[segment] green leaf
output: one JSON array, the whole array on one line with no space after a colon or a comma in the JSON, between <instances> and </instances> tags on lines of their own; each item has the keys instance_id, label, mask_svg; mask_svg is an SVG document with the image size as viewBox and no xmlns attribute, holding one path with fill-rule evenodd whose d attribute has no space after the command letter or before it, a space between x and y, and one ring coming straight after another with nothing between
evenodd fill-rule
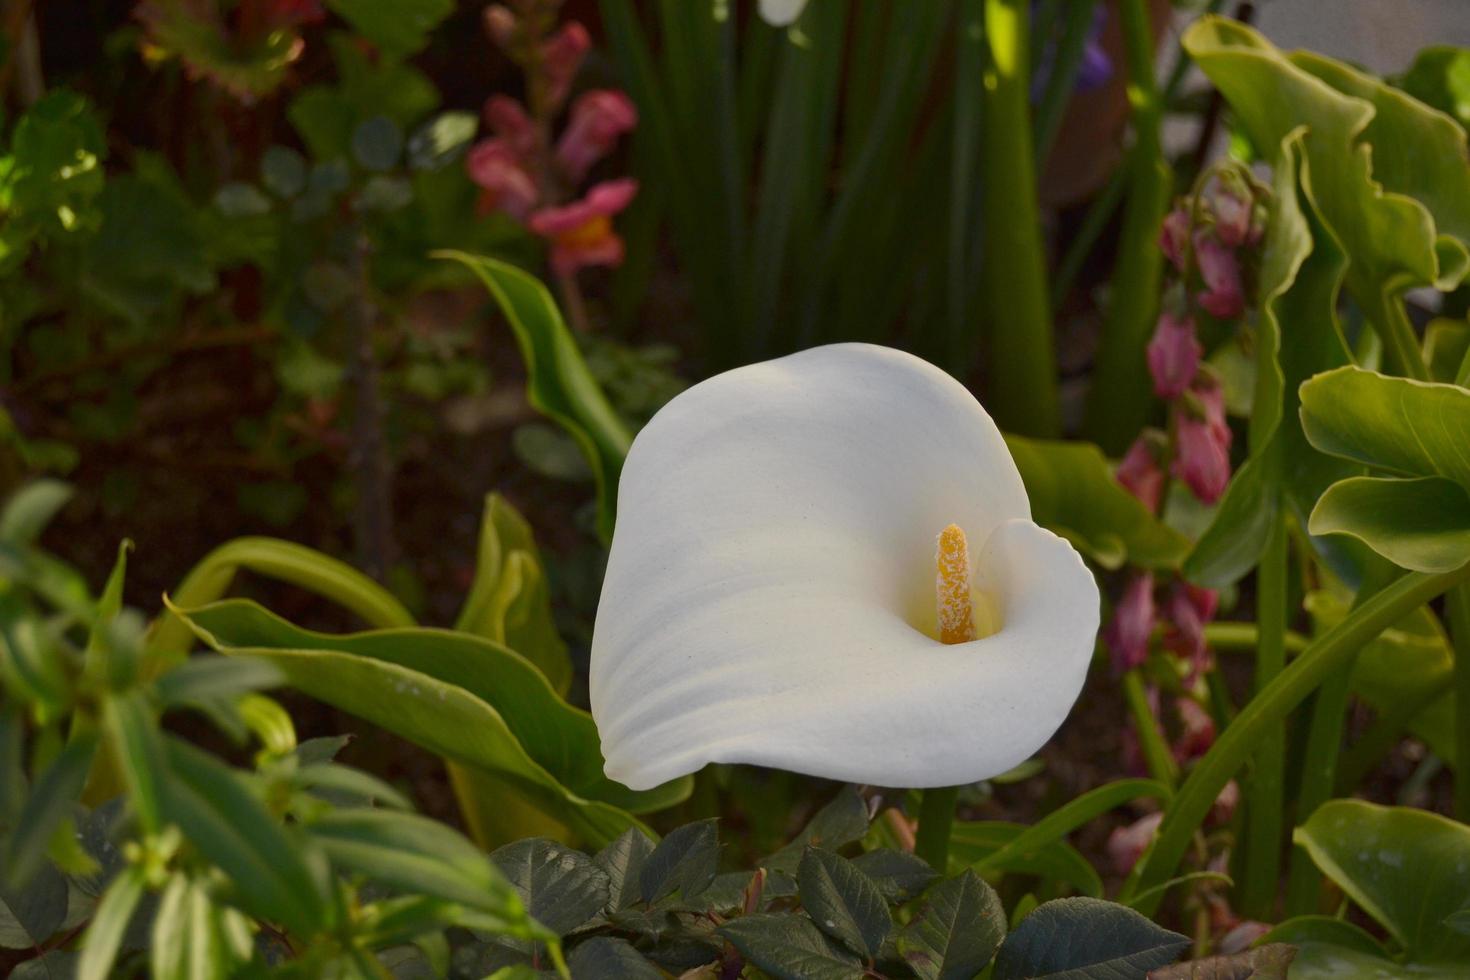
<instances>
[{"instance_id":1,"label":"green leaf","mask_svg":"<svg viewBox=\"0 0 1470 980\"><path fill-rule=\"evenodd\" d=\"M516 336L528 374L527 396L532 406L564 428L579 443L596 477L599 497L599 531L605 540L610 540L614 519L618 478L632 438L588 370L577 345L545 286L532 276L500 260L446 250L435 255L463 263L480 277L499 305Z\"/></svg>"},{"instance_id":2,"label":"green leaf","mask_svg":"<svg viewBox=\"0 0 1470 980\"><path fill-rule=\"evenodd\" d=\"M9 980L71 980L76 974L81 954L63 950L51 950L40 956L18 964L9 976Z\"/></svg>"},{"instance_id":3,"label":"green leaf","mask_svg":"<svg viewBox=\"0 0 1470 980\"><path fill-rule=\"evenodd\" d=\"M211 603L225 594L237 573L242 569L308 589L350 610L372 626L386 628L413 625L413 617L397 599L372 580L342 562L305 547L276 539L247 537L235 539L213 550L192 569L172 597L174 604L187 609ZM152 627L151 648L163 652L186 652L192 640L190 628L169 610Z\"/></svg>"},{"instance_id":4,"label":"green leaf","mask_svg":"<svg viewBox=\"0 0 1470 980\"><path fill-rule=\"evenodd\" d=\"M904 929L899 939L899 947L904 959L923 980L970 980L987 965L1006 936L1006 917L999 898L991 887L974 872L967 870L956 877L939 883L927 892L919 911Z\"/></svg>"},{"instance_id":5,"label":"green leaf","mask_svg":"<svg viewBox=\"0 0 1470 980\"><path fill-rule=\"evenodd\" d=\"M261 161L261 178L263 183L272 193L282 198L291 198L301 193L306 187L307 167L304 157L294 149L273 144L264 151Z\"/></svg>"},{"instance_id":6,"label":"green leaf","mask_svg":"<svg viewBox=\"0 0 1470 980\"><path fill-rule=\"evenodd\" d=\"M252 691L279 686L285 681L282 673L271 662L244 657L229 657L217 655L201 655L192 657L184 663L161 676L155 683L155 689L163 705L185 704L203 699L235 696Z\"/></svg>"},{"instance_id":7,"label":"green leaf","mask_svg":"<svg viewBox=\"0 0 1470 980\"><path fill-rule=\"evenodd\" d=\"M594 863L607 875L609 882L608 908L613 912L628 908L640 898L639 883L642 869L655 848L655 842L636 827L630 827L616 839L612 841L594 856Z\"/></svg>"},{"instance_id":8,"label":"green leaf","mask_svg":"<svg viewBox=\"0 0 1470 980\"><path fill-rule=\"evenodd\" d=\"M882 893L876 884L851 862L837 854L814 847L808 847L798 869L799 896L803 907L820 929L855 952L871 960L877 957L893 923Z\"/></svg>"},{"instance_id":9,"label":"green leaf","mask_svg":"<svg viewBox=\"0 0 1470 980\"><path fill-rule=\"evenodd\" d=\"M411 894L423 894L455 902L503 920L505 930L524 936L538 935L526 920L526 912L515 890L492 861L465 838L439 822L410 813L358 808L332 811L309 824L309 837L318 842L336 868L358 873Z\"/></svg>"},{"instance_id":10,"label":"green leaf","mask_svg":"<svg viewBox=\"0 0 1470 980\"><path fill-rule=\"evenodd\" d=\"M50 864L45 864L24 889L13 889L0 879L0 949L28 949L40 946L60 929L66 917L68 906L68 880Z\"/></svg>"},{"instance_id":11,"label":"green leaf","mask_svg":"<svg viewBox=\"0 0 1470 980\"><path fill-rule=\"evenodd\" d=\"M1345 534L1358 539L1398 566L1418 572L1448 572L1470 561L1470 497L1462 486L1440 476L1405 479L1354 477L1334 483L1320 498L1310 517L1309 530L1313 535Z\"/></svg>"},{"instance_id":12,"label":"green leaf","mask_svg":"<svg viewBox=\"0 0 1470 980\"><path fill-rule=\"evenodd\" d=\"M384 116L374 116L360 123L353 132L352 143L353 156L360 165L371 171L385 171L391 169L397 162L403 150L403 133L392 120Z\"/></svg>"},{"instance_id":13,"label":"green leaf","mask_svg":"<svg viewBox=\"0 0 1470 980\"><path fill-rule=\"evenodd\" d=\"M69 484L54 479L38 479L23 486L8 497L0 514L0 541L13 546L23 546L32 544L54 517L72 497L75 491Z\"/></svg>"},{"instance_id":14,"label":"green leaf","mask_svg":"<svg viewBox=\"0 0 1470 980\"><path fill-rule=\"evenodd\" d=\"M72 739L39 776L14 827L10 831L6 850L5 875L7 889L16 892L25 891L45 862L49 841L66 819L71 817L93 761L98 741L96 735L83 733Z\"/></svg>"},{"instance_id":15,"label":"green leaf","mask_svg":"<svg viewBox=\"0 0 1470 980\"><path fill-rule=\"evenodd\" d=\"M410 138L407 145L407 155L410 166L417 170L438 170L457 162L474 139L478 131L479 119L475 113L455 110L441 113L419 128Z\"/></svg>"},{"instance_id":16,"label":"green leaf","mask_svg":"<svg viewBox=\"0 0 1470 980\"><path fill-rule=\"evenodd\" d=\"M1429 366L1431 380L1449 383L1457 382L1460 369L1470 351L1470 322L1442 317L1436 317L1425 326L1424 359Z\"/></svg>"},{"instance_id":17,"label":"green leaf","mask_svg":"<svg viewBox=\"0 0 1470 980\"><path fill-rule=\"evenodd\" d=\"M569 958L568 965L573 975L580 980L661 980L665 975L625 940L607 937L596 937L579 944Z\"/></svg>"},{"instance_id":18,"label":"green leaf","mask_svg":"<svg viewBox=\"0 0 1470 980\"><path fill-rule=\"evenodd\" d=\"M555 626L546 576L530 525L502 496L493 493L487 496L481 526L475 577L455 625L456 630L474 633L509 647L541 669L557 693L564 696L571 683L572 669L567 649Z\"/></svg>"},{"instance_id":19,"label":"green leaf","mask_svg":"<svg viewBox=\"0 0 1470 980\"><path fill-rule=\"evenodd\" d=\"M1317 375L1301 386L1303 424L1308 438L1321 451L1404 476L1444 476L1470 491L1470 390L1447 384L1428 383L1384 375L1354 367L1347 367Z\"/></svg>"},{"instance_id":20,"label":"green leaf","mask_svg":"<svg viewBox=\"0 0 1470 980\"><path fill-rule=\"evenodd\" d=\"M1425 811L1377 805L1355 800L1332 800L1319 808L1295 832L1294 841L1306 850L1320 869L1407 949L1410 959L1423 963L1470 963L1470 937L1446 927L1445 920L1465 905L1465 883L1470 873L1470 827Z\"/></svg>"},{"instance_id":21,"label":"green leaf","mask_svg":"<svg viewBox=\"0 0 1470 980\"><path fill-rule=\"evenodd\" d=\"M1278 943L1257 946L1241 953L1208 957L1152 971L1148 974L1149 980L1287 980L1288 970L1296 954L1295 946Z\"/></svg>"},{"instance_id":22,"label":"green leaf","mask_svg":"<svg viewBox=\"0 0 1470 980\"><path fill-rule=\"evenodd\" d=\"M862 854L853 859L852 864L874 882L886 900L890 902L902 901L922 893L939 875L922 859L910 853L886 848L878 848Z\"/></svg>"},{"instance_id":23,"label":"green leaf","mask_svg":"<svg viewBox=\"0 0 1470 980\"><path fill-rule=\"evenodd\" d=\"M869 819L867 805L857 787L849 784L844 786L828 803L824 805L792 841L770 856L760 861L758 866L794 875L808 846L818 846L833 851L862 838L868 829Z\"/></svg>"},{"instance_id":24,"label":"green leaf","mask_svg":"<svg viewBox=\"0 0 1470 980\"><path fill-rule=\"evenodd\" d=\"M1261 938L1262 943L1273 944L1281 943L1304 947L1319 945L1341 947L1370 956L1387 959L1389 954L1380 943L1360 927L1344 919L1320 915L1306 915L1288 919L1273 928Z\"/></svg>"},{"instance_id":25,"label":"green leaf","mask_svg":"<svg viewBox=\"0 0 1470 980\"><path fill-rule=\"evenodd\" d=\"M389 56L404 56L414 54L427 45L430 32L454 11L454 0L397 0L389 5L373 0L327 0L327 6L345 20L359 33Z\"/></svg>"},{"instance_id":26,"label":"green leaf","mask_svg":"<svg viewBox=\"0 0 1470 980\"><path fill-rule=\"evenodd\" d=\"M155 717L138 690L108 698L104 706L103 715L105 729L110 739L113 752L129 791L129 800L145 832L157 833L163 825L164 794L167 781L166 765L163 746Z\"/></svg>"},{"instance_id":27,"label":"green leaf","mask_svg":"<svg viewBox=\"0 0 1470 980\"><path fill-rule=\"evenodd\" d=\"M1172 963L1189 944L1188 938L1160 927L1142 915L1124 906L1091 898L1079 897L1054 900L1044 903L1024 919L1006 939L996 957L993 980L1012 980L1049 978L1071 980L1113 976L1136 976Z\"/></svg>"},{"instance_id":28,"label":"green leaf","mask_svg":"<svg viewBox=\"0 0 1470 980\"><path fill-rule=\"evenodd\" d=\"M363 771L332 763L304 764L295 772L294 784L306 791L315 791L335 802L344 797L351 799L351 805L366 806L376 803L404 810L412 810L412 802L396 789L377 777Z\"/></svg>"},{"instance_id":29,"label":"green leaf","mask_svg":"<svg viewBox=\"0 0 1470 980\"><path fill-rule=\"evenodd\" d=\"M207 754L171 737L166 747L169 776L166 799L166 818L177 824L190 844L232 880L241 908L258 917L279 922L300 935L310 935L329 923L334 912L327 900L326 864L320 852L293 828L283 827L236 773Z\"/></svg>"},{"instance_id":30,"label":"green leaf","mask_svg":"<svg viewBox=\"0 0 1470 980\"><path fill-rule=\"evenodd\" d=\"M219 187L213 198L213 205L225 218L240 219L269 214L273 206L271 199L253 185L241 182L231 182Z\"/></svg>"},{"instance_id":31,"label":"green leaf","mask_svg":"<svg viewBox=\"0 0 1470 980\"><path fill-rule=\"evenodd\" d=\"M489 859L509 882L532 917L557 936L564 936L590 921L607 906L611 892L608 875L582 852L545 838L534 838L507 845L494 852Z\"/></svg>"},{"instance_id":32,"label":"green leaf","mask_svg":"<svg viewBox=\"0 0 1470 980\"><path fill-rule=\"evenodd\" d=\"M829 939L806 917L789 914L758 914L737 918L720 927L718 931L751 963L778 980L858 980L865 974L856 957Z\"/></svg>"},{"instance_id":33,"label":"green leaf","mask_svg":"<svg viewBox=\"0 0 1470 980\"><path fill-rule=\"evenodd\" d=\"M1006 436L1007 445L1023 478L1035 521L1066 538L1104 568L1113 569L1128 564L1154 568L1175 568L1188 551L1188 540L1155 518L1146 507L1118 483L1101 451L1091 444L1052 441Z\"/></svg>"},{"instance_id":34,"label":"green leaf","mask_svg":"<svg viewBox=\"0 0 1470 980\"><path fill-rule=\"evenodd\" d=\"M1032 829L1023 825L994 821L981 822L956 822L953 829L950 850L950 859L970 866L983 860L991 870L1037 875L1067 883L1087 896L1101 896L1103 888L1101 879L1089 861L1063 840L1057 839L1038 848L993 861L989 857L1006 848Z\"/></svg>"},{"instance_id":35,"label":"green leaf","mask_svg":"<svg viewBox=\"0 0 1470 980\"><path fill-rule=\"evenodd\" d=\"M77 980L104 980L112 975L112 968L129 922L143 895L145 883L143 869L134 867L118 876L101 899L84 936L82 954L77 967Z\"/></svg>"},{"instance_id":36,"label":"green leaf","mask_svg":"<svg viewBox=\"0 0 1470 980\"><path fill-rule=\"evenodd\" d=\"M719 850L716 819L711 818L682 826L668 834L655 848L645 861L639 873L639 890L642 900L651 905L676 892L685 903L692 902L713 882L717 869Z\"/></svg>"},{"instance_id":37,"label":"green leaf","mask_svg":"<svg viewBox=\"0 0 1470 980\"><path fill-rule=\"evenodd\" d=\"M642 812L669 807L688 796L692 781L686 777L642 793L629 790L605 777L596 726L590 715L561 701L540 671L512 651L473 635L426 629L399 629L338 636L302 630L249 602L234 599L184 614L209 644L222 652L262 657L275 663L297 689L378 725L451 760L501 778L536 807L599 846L639 823L627 810Z\"/></svg>"}]
</instances>

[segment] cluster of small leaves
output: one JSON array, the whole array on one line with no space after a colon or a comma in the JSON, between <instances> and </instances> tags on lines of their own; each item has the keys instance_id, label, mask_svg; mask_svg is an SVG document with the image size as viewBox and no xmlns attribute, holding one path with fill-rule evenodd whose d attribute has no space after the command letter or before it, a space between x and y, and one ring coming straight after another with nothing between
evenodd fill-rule
<instances>
[{"instance_id":1,"label":"cluster of small leaves","mask_svg":"<svg viewBox=\"0 0 1470 980\"><path fill-rule=\"evenodd\" d=\"M720 872L716 821L704 820L678 828L656 843L634 827L592 856L546 839L520 841L497 850L491 858L510 881L532 916L567 942L569 966L577 979L768 976L785 980L839 980L865 978L971 979L991 964L995 979L1046 976L1140 978L1173 962L1189 942L1121 905L1090 898L1057 899L1035 907L1011 929L997 893L971 869L945 879L914 854L880 847L847 857L868 831L868 811L861 797L849 787L821 810L797 839L759 863L755 872ZM536 977L536 945L501 938L459 948L455 964L457 976Z\"/></svg>"},{"instance_id":2,"label":"cluster of small leaves","mask_svg":"<svg viewBox=\"0 0 1470 980\"><path fill-rule=\"evenodd\" d=\"M0 946L33 952L13 975L97 978L145 964L153 976L376 977L447 972L452 929L543 943L558 962L557 937L531 920L510 884L482 852L452 829L412 813L404 796L375 777L332 761L346 738L298 741L290 718L278 704L258 692L282 680L276 666L252 658L205 655L182 659L155 649L143 617L121 604L126 544L100 598L93 598L78 573L36 545L41 529L69 497L64 485L42 481L17 492L0 514L0 867ZM186 712L204 716L252 765L242 769L202 750L169 730Z\"/></svg>"}]
</instances>

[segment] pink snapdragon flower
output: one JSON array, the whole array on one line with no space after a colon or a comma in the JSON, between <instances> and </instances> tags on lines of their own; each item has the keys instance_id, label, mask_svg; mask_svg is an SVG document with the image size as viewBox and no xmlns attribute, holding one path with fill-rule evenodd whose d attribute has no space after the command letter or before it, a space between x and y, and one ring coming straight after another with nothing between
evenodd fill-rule
<instances>
[{"instance_id":1,"label":"pink snapdragon flower","mask_svg":"<svg viewBox=\"0 0 1470 980\"><path fill-rule=\"evenodd\" d=\"M1209 648L1204 635L1204 625L1212 620L1218 607L1218 592L1181 581L1173 585L1164 604L1164 618L1169 624L1164 637L1164 646L1190 663L1193 674L1198 674L1210 666Z\"/></svg>"},{"instance_id":2,"label":"pink snapdragon flower","mask_svg":"<svg viewBox=\"0 0 1470 980\"><path fill-rule=\"evenodd\" d=\"M611 217L625 209L637 193L638 182L630 177L595 184L581 200L562 206L544 208L531 214L528 224L531 230L551 241L550 263L559 275L570 276L580 268L594 265L615 266L621 263L624 256L624 241L612 230Z\"/></svg>"},{"instance_id":3,"label":"pink snapdragon flower","mask_svg":"<svg viewBox=\"0 0 1470 980\"><path fill-rule=\"evenodd\" d=\"M1195 238L1195 258L1205 289L1196 294L1196 302L1211 315L1221 319L1228 319L1240 316L1246 307L1239 263L1236 254L1213 235L1201 231Z\"/></svg>"},{"instance_id":4,"label":"pink snapdragon flower","mask_svg":"<svg viewBox=\"0 0 1470 980\"><path fill-rule=\"evenodd\" d=\"M1220 242L1228 248L1237 248L1257 243L1262 235L1262 229L1254 223L1255 201L1254 197L1238 178L1229 181L1218 175L1210 184L1206 194L1208 208L1214 219L1214 231Z\"/></svg>"},{"instance_id":5,"label":"pink snapdragon flower","mask_svg":"<svg viewBox=\"0 0 1470 980\"><path fill-rule=\"evenodd\" d=\"M621 136L634 128L639 119L632 101L623 93L615 90L594 90L582 94L573 104L568 122L556 147L556 159L567 179L574 184L583 181L594 164L608 154Z\"/></svg>"},{"instance_id":6,"label":"pink snapdragon flower","mask_svg":"<svg viewBox=\"0 0 1470 980\"><path fill-rule=\"evenodd\" d=\"M1206 373L1201 373L1181 406L1176 422L1176 456L1171 467L1172 475L1186 483L1201 502L1212 504L1220 498L1229 482L1231 471L1229 452L1232 435L1225 418L1223 391L1218 381Z\"/></svg>"},{"instance_id":7,"label":"pink snapdragon flower","mask_svg":"<svg viewBox=\"0 0 1470 980\"><path fill-rule=\"evenodd\" d=\"M1164 312L1160 317L1154 334L1147 347L1147 362L1153 379L1155 392L1160 398L1171 399L1179 397L1193 381L1203 353L1202 347L1196 336L1194 321L1190 316Z\"/></svg>"},{"instance_id":8,"label":"pink snapdragon flower","mask_svg":"<svg viewBox=\"0 0 1470 980\"><path fill-rule=\"evenodd\" d=\"M591 38L585 27L577 21L568 21L555 33L542 43L540 54L548 109L554 111L564 104L576 75L591 45Z\"/></svg>"},{"instance_id":9,"label":"pink snapdragon flower","mask_svg":"<svg viewBox=\"0 0 1470 980\"><path fill-rule=\"evenodd\" d=\"M497 138L482 141L471 148L466 159L467 170L472 180L482 188L479 206L480 213L488 213L499 210L520 221L525 221L538 201L539 193L535 180L507 141Z\"/></svg>"},{"instance_id":10,"label":"pink snapdragon flower","mask_svg":"<svg viewBox=\"0 0 1470 980\"><path fill-rule=\"evenodd\" d=\"M529 162L537 155L538 136L533 122L519 101L508 96L494 95L487 100L482 113L484 120L498 139L502 140L528 170L532 169Z\"/></svg>"},{"instance_id":11,"label":"pink snapdragon flower","mask_svg":"<svg viewBox=\"0 0 1470 980\"><path fill-rule=\"evenodd\" d=\"M1184 207L1175 207L1163 220L1160 231L1159 246L1164 255L1177 270L1183 272L1185 255L1189 241L1190 225L1190 215Z\"/></svg>"},{"instance_id":12,"label":"pink snapdragon flower","mask_svg":"<svg viewBox=\"0 0 1470 980\"><path fill-rule=\"evenodd\" d=\"M1115 475L1118 482L1143 504L1150 512L1157 513L1164 489L1165 475L1159 464L1159 456L1156 444L1155 432L1151 430L1139 435L1121 461Z\"/></svg>"},{"instance_id":13,"label":"pink snapdragon flower","mask_svg":"<svg viewBox=\"0 0 1470 980\"><path fill-rule=\"evenodd\" d=\"M1139 571L1128 580L1121 598L1115 607L1113 616L1103 634L1103 639L1110 651L1114 668L1120 673L1141 666L1147 658L1149 643L1156 617L1153 595L1154 583L1152 573Z\"/></svg>"}]
</instances>

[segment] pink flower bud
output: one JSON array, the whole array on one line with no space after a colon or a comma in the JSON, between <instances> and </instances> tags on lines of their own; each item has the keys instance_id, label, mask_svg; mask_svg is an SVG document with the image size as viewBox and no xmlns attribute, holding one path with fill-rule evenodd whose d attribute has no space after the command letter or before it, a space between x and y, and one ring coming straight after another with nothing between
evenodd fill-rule
<instances>
[{"instance_id":1,"label":"pink flower bud","mask_svg":"<svg viewBox=\"0 0 1470 980\"><path fill-rule=\"evenodd\" d=\"M1229 452L1232 435L1225 418L1223 392L1218 381L1202 372L1189 394L1192 404L1180 403L1183 409L1176 414L1176 455L1171 468L1172 475L1185 482L1200 500L1207 504L1215 503L1224 492L1231 475Z\"/></svg>"},{"instance_id":2,"label":"pink flower bud","mask_svg":"<svg viewBox=\"0 0 1470 980\"><path fill-rule=\"evenodd\" d=\"M523 222L538 201L538 191L535 181L522 165L520 157L503 139L486 139L476 144L469 152L466 159L466 169L471 179L484 190L480 207L485 211L502 211Z\"/></svg>"},{"instance_id":3,"label":"pink flower bud","mask_svg":"<svg viewBox=\"0 0 1470 980\"><path fill-rule=\"evenodd\" d=\"M1242 920L1232 927L1218 942L1217 947L1219 955L1232 955L1246 952L1262 937L1271 931L1273 927L1268 923L1252 920Z\"/></svg>"},{"instance_id":4,"label":"pink flower bud","mask_svg":"<svg viewBox=\"0 0 1470 980\"><path fill-rule=\"evenodd\" d=\"M1184 270L1184 255L1189 238L1190 216L1184 207L1176 207L1163 220L1160 232L1159 246L1166 257L1180 272Z\"/></svg>"},{"instance_id":5,"label":"pink flower bud","mask_svg":"<svg viewBox=\"0 0 1470 980\"><path fill-rule=\"evenodd\" d=\"M620 136L634 128L638 119L636 108L626 95L617 90L596 90L583 93L573 105L568 123L556 148L557 160L571 184L579 184L597 161L609 153Z\"/></svg>"},{"instance_id":6,"label":"pink flower bud","mask_svg":"<svg viewBox=\"0 0 1470 980\"><path fill-rule=\"evenodd\" d=\"M1181 733L1173 748L1176 760L1182 764L1203 755L1211 746L1215 740L1216 732L1214 721L1207 711L1189 696L1176 699L1176 710L1181 724Z\"/></svg>"},{"instance_id":7,"label":"pink flower bud","mask_svg":"<svg viewBox=\"0 0 1470 980\"><path fill-rule=\"evenodd\" d=\"M1151 512L1158 512L1166 477L1159 465L1153 441L1147 432L1137 438L1121 461L1116 472L1116 479Z\"/></svg>"},{"instance_id":8,"label":"pink flower bud","mask_svg":"<svg viewBox=\"0 0 1470 980\"><path fill-rule=\"evenodd\" d=\"M535 126L522 104L516 99L503 95L494 95L486 101L482 114L487 124L495 134L520 160L522 167L529 172L534 170L533 162L537 155L537 135Z\"/></svg>"},{"instance_id":9,"label":"pink flower bud","mask_svg":"<svg viewBox=\"0 0 1470 980\"><path fill-rule=\"evenodd\" d=\"M487 33L497 47L507 51L514 45L519 26L519 20L514 12L500 4L492 4L484 10L484 25Z\"/></svg>"},{"instance_id":10,"label":"pink flower bud","mask_svg":"<svg viewBox=\"0 0 1470 980\"><path fill-rule=\"evenodd\" d=\"M1164 639L1164 646L1188 661L1192 667L1191 678L1210 667L1209 649L1204 634L1204 625L1212 619L1218 605L1218 592L1183 582L1178 582L1172 586L1164 607L1164 617L1169 624Z\"/></svg>"},{"instance_id":11,"label":"pink flower bud","mask_svg":"<svg viewBox=\"0 0 1470 980\"><path fill-rule=\"evenodd\" d=\"M1222 319L1237 317L1244 312L1245 304L1240 269L1235 253L1213 236L1202 232L1195 237L1195 259L1206 288L1195 296L1199 305L1213 316Z\"/></svg>"},{"instance_id":12,"label":"pink flower bud","mask_svg":"<svg viewBox=\"0 0 1470 980\"><path fill-rule=\"evenodd\" d=\"M1209 817L1209 821L1217 825L1228 823L1231 819L1239 803L1241 795L1238 783L1232 779L1225 786L1218 795L1212 806Z\"/></svg>"},{"instance_id":13,"label":"pink flower bud","mask_svg":"<svg viewBox=\"0 0 1470 980\"><path fill-rule=\"evenodd\" d=\"M1123 594L1114 609L1113 616L1103 634L1103 639L1111 653L1114 667L1119 673L1141 666L1147 658L1149 643L1155 620L1152 573L1139 572L1132 575L1125 586Z\"/></svg>"},{"instance_id":14,"label":"pink flower bud","mask_svg":"<svg viewBox=\"0 0 1470 980\"><path fill-rule=\"evenodd\" d=\"M1250 190L1239 175L1231 177L1219 176L1211 180L1207 194L1207 205L1214 218L1214 230L1219 241L1228 248L1236 248L1251 243L1253 229L1252 225L1255 201Z\"/></svg>"},{"instance_id":15,"label":"pink flower bud","mask_svg":"<svg viewBox=\"0 0 1470 980\"><path fill-rule=\"evenodd\" d=\"M1127 826L1114 829L1107 841L1106 848L1118 874L1125 876L1129 874L1152 842L1163 819L1163 812L1156 812L1147 815Z\"/></svg>"},{"instance_id":16,"label":"pink flower bud","mask_svg":"<svg viewBox=\"0 0 1470 980\"><path fill-rule=\"evenodd\" d=\"M583 25L575 21L567 21L558 32L543 42L541 50L541 67L546 86L545 90L549 111L554 111L564 104L583 59L591 46L590 36Z\"/></svg>"},{"instance_id":17,"label":"pink flower bud","mask_svg":"<svg viewBox=\"0 0 1470 980\"><path fill-rule=\"evenodd\" d=\"M1154 383L1154 391L1160 398L1171 399L1179 397L1189 386L1195 377L1203 351L1196 335L1193 319L1187 316L1178 316L1165 312L1160 317L1154 334L1147 348L1147 361Z\"/></svg>"}]
</instances>

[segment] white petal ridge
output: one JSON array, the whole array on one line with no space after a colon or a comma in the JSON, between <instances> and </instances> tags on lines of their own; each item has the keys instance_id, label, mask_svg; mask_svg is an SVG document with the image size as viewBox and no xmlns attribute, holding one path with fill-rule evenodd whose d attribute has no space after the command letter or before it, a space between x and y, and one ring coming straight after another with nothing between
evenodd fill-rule
<instances>
[{"instance_id":1,"label":"white petal ridge","mask_svg":"<svg viewBox=\"0 0 1470 980\"><path fill-rule=\"evenodd\" d=\"M748 763L874 785L921 787L960 784L1000 774L1034 753L1059 726L1082 688L1099 620L1098 593L1092 576L1070 544L1032 523L1021 479L995 425L966 389L938 369L901 351L844 343L738 369L696 385L667 405L636 438L620 479L618 520L596 622L591 661L591 699L610 778L642 790L715 762ZM945 647L912 625L934 601L934 536L953 521L970 537L977 583L997 604L1003 624L998 634Z\"/></svg>"}]
</instances>

